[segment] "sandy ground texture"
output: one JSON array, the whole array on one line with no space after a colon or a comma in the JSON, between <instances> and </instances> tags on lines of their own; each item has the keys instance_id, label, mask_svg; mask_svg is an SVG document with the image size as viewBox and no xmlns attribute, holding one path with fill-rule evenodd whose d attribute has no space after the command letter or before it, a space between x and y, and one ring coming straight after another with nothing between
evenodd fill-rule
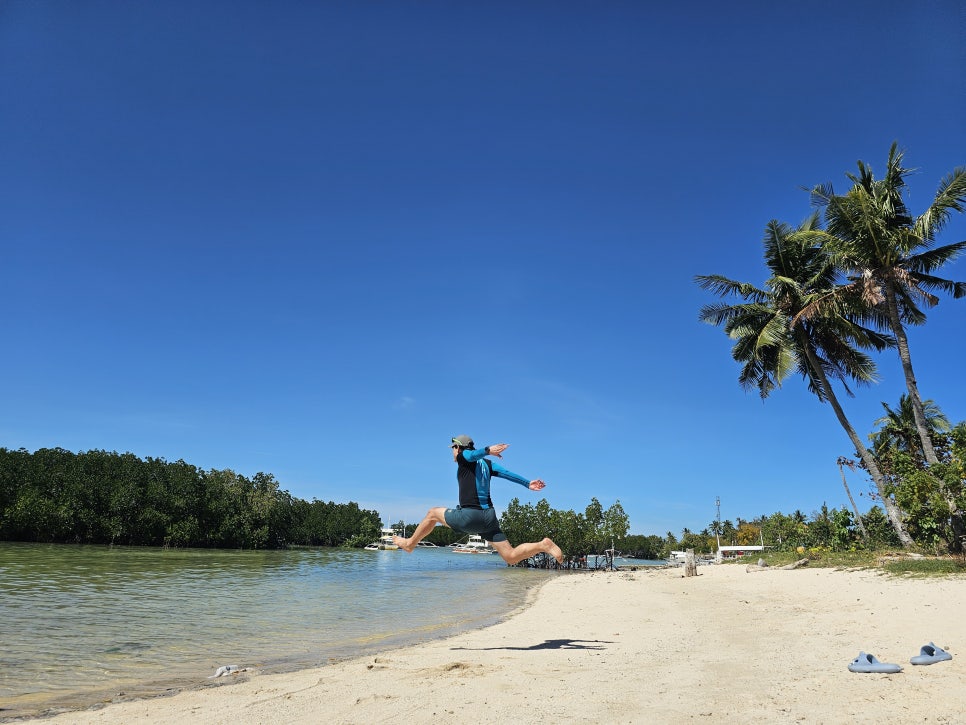
<instances>
[{"instance_id":1,"label":"sandy ground texture","mask_svg":"<svg viewBox=\"0 0 966 725\"><path fill-rule=\"evenodd\" d=\"M966 578L904 579L869 572L807 569L748 572L743 565L700 566L698 576L685 578L682 569L554 575L525 608L503 623L446 639L306 671L276 675L240 674L236 679L166 697L110 704L101 709L57 715L46 723L366 723L382 722L597 723L856 723L966 723L966 616ZM846 667L862 650L905 668L893 675L851 673ZM952 660L928 666L911 666L909 659L931 640L954 655Z\"/></svg>"}]
</instances>

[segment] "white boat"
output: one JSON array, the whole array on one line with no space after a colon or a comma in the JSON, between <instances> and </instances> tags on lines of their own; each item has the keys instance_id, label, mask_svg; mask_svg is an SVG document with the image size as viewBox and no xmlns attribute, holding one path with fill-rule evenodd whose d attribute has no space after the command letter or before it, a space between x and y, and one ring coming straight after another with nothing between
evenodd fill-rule
<instances>
[{"instance_id":1,"label":"white boat","mask_svg":"<svg viewBox=\"0 0 966 725\"><path fill-rule=\"evenodd\" d=\"M399 548L393 541L393 537L395 534L395 530L390 527L382 527L379 541L370 544L364 547L365 550L373 551L386 550L398 550Z\"/></svg>"},{"instance_id":2,"label":"white boat","mask_svg":"<svg viewBox=\"0 0 966 725\"><path fill-rule=\"evenodd\" d=\"M420 541L417 545L417 547L434 548L438 548L437 545L431 542L424 541Z\"/></svg>"},{"instance_id":3,"label":"white boat","mask_svg":"<svg viewBox=\"0 0 966 725\"><path fill-rule=\"evenodd\" d=\"M478 535L470 535L469 540L465 543L456 544L451 546L453 553L462 554L491 554L496 553L494 549Z\"/></svg>"}]
</instances>

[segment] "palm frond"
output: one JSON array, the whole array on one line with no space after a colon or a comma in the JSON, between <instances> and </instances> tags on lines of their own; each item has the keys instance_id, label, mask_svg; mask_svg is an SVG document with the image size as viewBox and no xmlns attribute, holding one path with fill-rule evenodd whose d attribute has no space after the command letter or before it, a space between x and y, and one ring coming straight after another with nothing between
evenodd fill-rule
<instances>
[{"instance_id":1,"label":"palm frond","mask_svg":"<svg viewBox=\"0 0 966 725\"><path fill-rule=\"evenodd\" d=\"M945 226L952 211L963 212L966 208L966 167L958 167L942 179L938 188L933 202L925 212L916 219L914 226L915 233L925 240L932 241Z\"/></svg>"},{"instance_id":2,"label":"palm frond","mask_svg":"<svg viewBox=\"0 0 966 725\"><path fill-rule=\"evenodd\" d=\"M824 351L828 367L828 377L840 380L844 383L849 380L853 380L862 385L866 385L878 382L879 378L874 360L867 354L857 348L844 339L840 338L821 339L821 349Z\"/></svg>"},{"instance_id":3,"label":"palm frond","mask_svg":"<svg viewBox=\"0 0 966 725\"><path fill-rule=\"evenodd\" d=\"M929 273L947 263L956 259L966 248L966 240L930 249L908 257L903 266L915 272Z\"/></svg>"},{"instance_id":4,"label":"palm frond","mask_svg":"<svg viewBox=\"0 0 966 725\"><path fill-rule=\"evenodd\" d=\"M790 239L806 245L825 247L838 241L838 239L825 230L819 229L801 229L795 231L790 234Z\"/></svg>"},{"instance_id":5,"label":"palm frond","mask_svg":"<svg viewBox=\"0 0 966 725\"><path fill-rule=\"evenodd\" d=\"M760 330L757 337L756 348L780 347L787 343L787 319L782 315L773 315L768 321Z\"/></svg>"},{"instance_id":6,"label":"palm frond","mask_svg":"<svg viewBox=\"0 0 966 725\"><path fill-rule=\"evenodd\" d=\"M721 275L696 275L693 280L703 289L709 291L720 297L731 296L736 296L756 301L764 301L767 297L767 293L748 283L737 282Z\"/></svg>"},{"instance_id":7,"label":"palm frond","mask_svg":"<svg viewBox=\"0 0 966 725\"><path fill-rule=\"evenodd\" d=\"M908 273L909 284L915 285L922 295L928 294L923 290L934 290L950 294L955 298L962 297L966 290L966 283L962 282L957 282L929 275L922 274ZM934 295L928 295L933 301L931 306L939 301Z\"/></svg>"},{"instance_id":8,"label":"palm frond","mask_svg":"<svg viewBox=\"0 0 966 725\"><path fill-rule=\"evenodd\" d=\"M789 323L792 327L800 324L802 320L810 320L817 317L834 317L840 312L844 294L848 294L848 288L844 287L832 288L819 293L812 293L803 303L795 314L791 316Z\"/></svg>"},{"instance_id":9,"label":"palm frond","mask_svg":"<svg viewBox=\"0 0 966 725\"><path fill-rule=\"evenodd\" d=\"M780 387L783 381L796 365L796 359L794 351L787 346L771 347L764 349L758 348L755 353L749 356L744 355L748 350L748 344L736 345L733 355L739 362L744 362L739 377L739 383L743 389L756 389L762 399L767 398L772 391Z\"/></svg>"},{"instance_id":10,"label":"palm frond","mask_svg":"<svg viewBox=\"0 0 966 725\"><path fill-rule=\"evenodd\" d=\"M894 269L893 279L897 287L904 291L906 298L910 301L917 300L924 303L930 307L937 305L939 301L938 297L930 293L919 281L922 276L911 273L903 269ZM947 280L940 280L944 282Z\"/></svg>"},{"instance_id":11,"label":"palm frond","mask_svg":"<svg viewBox=\"0 0 966 725\"><path fill-rule=\"evenodd\" d=\"M699 320L703 322L717 326L726 323L740 313L739 307L723 303L712 304L704 305L699 312Z\"/></svg>"},{"instance_id":12,"label":"palm frond","mask_svg":"<svg viewBox=\"0 0 966 725\"><path fill-rule=\"evenodd\" d=\"M829 182L812 187L810 191L810 202L813 208L824 208L835 195L832 184Z\"/></svg>"}]
</instances>

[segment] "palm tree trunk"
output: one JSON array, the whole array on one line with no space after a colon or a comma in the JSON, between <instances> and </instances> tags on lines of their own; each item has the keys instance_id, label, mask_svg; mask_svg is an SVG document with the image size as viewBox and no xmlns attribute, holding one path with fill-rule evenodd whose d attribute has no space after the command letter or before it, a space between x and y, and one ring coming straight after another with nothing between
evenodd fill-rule
<instances>
[{"instance_id":1,"label":"palm tree trunk","mask_svg":"<svg viewBox=\"0 0 966 725\"><path fill-rule=\"evenodd\" d=\"M805 350L809 364L823 390L824 396L832 407L840 424L846 432L874 482L888 518L903 548L914 548L914 543L902 523L901 512L895 503L886 492L885 480L880 471L873 456L864 445L862 441L848 420L834 393L817 357L810 345L806 344L802 346Z\"/></svg>"},{"instance_id":2,"label":"palm tree trunk","mask_svg":"<svg viewBox=\"0 0 966 725\"><path fill-rule=\"evenodd\" d=\"M883 287L889 320L897 342L897 347L902 368L913 411L914 419L926 462L930 466L939 462L930 437L923 406L912 365L908 342L899 314L895 291L891 280L885 280Z\"/></svg>"},{"instance_id":3,"label":"palm tree trunk","mask_svg":"<svg viewBox=\"0 0 966 725\"><path fill-rule=\"evenodd\" d=\"M891 279L887 279L883 285L888 314L897 342L897 347L913 412L914 419L922 446L924 457L929 467L938 464L939 460L932 443L921 398L912 366L907 337L899 316L894 286ZM966 530L966 523L963 512L958 505L955 497L941 477L932 474L949 509L951 525L955 536L954 548L960 551Z\"/></svg>"},{"instance_id":4,"label":"palm tree trunk","mask_svg":"<svg viewBox=\"0 0 966 725\"><path fill-rule=\"evenodd\" d=\"M844 472L842 459L840 458L837 463L840 471L844 487L856 517L856 521L864 540L868 545L869 541L869 537L849 487Z\"/></svg>"}]
</instances>

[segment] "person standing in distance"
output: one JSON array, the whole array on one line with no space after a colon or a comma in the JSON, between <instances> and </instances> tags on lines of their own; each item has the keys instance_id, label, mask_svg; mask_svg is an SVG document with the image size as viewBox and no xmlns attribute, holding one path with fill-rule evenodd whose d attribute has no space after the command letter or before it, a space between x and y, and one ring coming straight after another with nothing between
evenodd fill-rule
<instances>
[{"instance_id":1,"label":"person standing in distance","mask_svg":"<svg viewBox=\"0 0 966 725\"><path fill-rule=\"evenodd\" d=\"M461 533L481 535L503 559L507 564L512 565L542 552L552 555L559 563L563 563L563 551L548 537L539 542L525 543L513 547L499 527L499 523L490 495L490 481L493 476L508 479L534 491L542 490L546 484L541 479L529 480L486 458L491 455L500 459L508 444L500 443L477 450L471 437L460 435L451 440L453 458L457 465L457 478L459 489L459 505L456 509L441 507L431 508L409 538L393 536L394 543L405 551L411 553L422 539L439 523Z\"/></svg>"}]
</instances>

